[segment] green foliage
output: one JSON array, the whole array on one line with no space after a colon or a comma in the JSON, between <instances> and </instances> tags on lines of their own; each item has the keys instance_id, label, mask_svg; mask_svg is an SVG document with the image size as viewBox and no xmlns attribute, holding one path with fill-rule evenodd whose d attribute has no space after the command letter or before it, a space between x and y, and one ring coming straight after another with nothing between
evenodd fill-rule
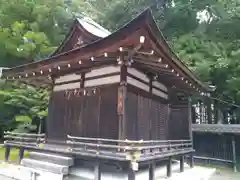
<instances>
[{"instance_id":1,"label":"green foliage","mask_svg":"<svg viewBox=\"0 0 240 180\"><path fill-rule=\"evenodd\" d=\"M81 3L77 1L72 1L69 5L63 0L30 0L32 1L24 0L13 0L9 1L5 0L1 0L0 15L0 66L13 66L41 59L47 56L57 47L64 36L69 27L72 22L75 12L79 12L81 15L81 11L85 8ZM80 5L76 5L77 2Z\"/></svg>"},{"instance_id":2,"label":"green foliage","mask_svg":"<svg viewBox=\"0 0 240 180\"><path fill-rule=\"evenodd\" d=\"M10 83L12 84L6 84L2 85L2 89L4 89L0 91L0 98L3 99L4 108L8 110L10 113L5 117L5 121L16 121L17 123L17 127L16 131L21 132L26 132L31 131L35 129L36 131L36 126L32 126L32 121L35 119L39 120L43 119L47 116L47 112L48 92L45 90L41 89L37 89L26 85L18 84L14 84ZM7 127L10 128L11 131L11 127Z\"/></svg>"}]
</instances>

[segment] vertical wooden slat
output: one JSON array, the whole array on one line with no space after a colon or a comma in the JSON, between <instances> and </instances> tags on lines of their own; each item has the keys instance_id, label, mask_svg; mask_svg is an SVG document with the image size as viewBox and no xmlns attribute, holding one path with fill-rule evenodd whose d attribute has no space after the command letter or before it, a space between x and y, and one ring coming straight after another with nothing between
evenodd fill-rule
<instances>
[{"instance_id":1,"label":"vertical wooden slat","mask_svg":"<svg viewBox=\"0 0 240 180\"><path fill-rule=\"evenodd\" d=\"M126 103L126 137L127 139L131 139L133 140L137 139L137 117L138 107L137 105L138 99L137 95L131 92L127 92Z\"/></svg>"},{"instance_id":2,"label":"vertical wooden slat","mask_svg":"<svg viewBox=\"0 0 240 180\"><path fill-rule=\"evenodd\" d=\"M100 114L100 119L99 126L100 136L101 138L118 139L119 137L119 117L117 111L117 93L118 95L117 87L113 87L109 89L105 89L104 92L101 93L101 97Z\"/></svg>"}]
</instances>

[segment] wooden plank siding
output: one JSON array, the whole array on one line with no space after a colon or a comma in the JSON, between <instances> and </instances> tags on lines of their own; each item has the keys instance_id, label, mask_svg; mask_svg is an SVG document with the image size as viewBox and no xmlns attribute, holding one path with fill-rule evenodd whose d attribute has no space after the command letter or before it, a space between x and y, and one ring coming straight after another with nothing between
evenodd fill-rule
<instances>
[{"instance_id":1,"label":"wooden plank siding","mask_svg":"<svg viewBox=\"0 0 240 180\"><path fill-rule=\"evenodd\" d=\"M155 100L154 96L149 95L143 93L137 88L128 84L127 92L126 111L127 132L126 135L127 139L139 140L141 139L146 140L155 139L159 139L166 140L168 132L168 117L169 111L168 104L162 102L157 100Z\"/></svg>"},{"instance_id":2,"label":"wooden plank siding","mask_svg":"<svg viewBox=\"0 0 240 180\"><path fill-rule=\"evenodd\" d=\"M117 85L111 85L107 86L99 87L99 93L83 96L78 96L72 95L69 99L64 95L65 91L54 92L51 98L49 109L49 119L47 125L47 138L54 140L64 140L68 134L75 136L96 137L118 139L118 129L117 106Z\"/></svg>"},{"instance_id":3,"label":"wooden plank siding","mask_svg":"<svg viewBox=\"0 0 240 180\"><path fill-rule=\"evenodd\" d=\"M171 109L170 118L168 123L169 129L169 139L175 140L180 139L189 139L190 137L189 130L188 113L188 107L187 103L186 105L181 104L183 105L171 105Z\"/></svg>"}]
</instances>

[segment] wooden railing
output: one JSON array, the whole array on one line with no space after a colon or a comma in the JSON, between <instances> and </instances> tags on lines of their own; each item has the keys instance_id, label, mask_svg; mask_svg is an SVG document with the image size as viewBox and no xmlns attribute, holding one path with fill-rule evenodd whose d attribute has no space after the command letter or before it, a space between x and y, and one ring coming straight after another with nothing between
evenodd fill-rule
<instances>
[{"instance_id":1,"label":"wooden railing","mask_svg":"<svg viewBox=\"0 0 240 180\"><path fill-rule=\"evenodd\" d=\"M110 159L126 161L126 160L135 161L143 161L160 158L190 153L193 152L192 143L190 140L127 140L105 139L101 138L97 138L77 137L69 135L67 137L67 141L60 144L49 143L45 144L45 134L33 134L19 133L5 132L4 135L5 140L4 144L6 148L5 160L8 160L9 155L11 147L19 147L19 162L23 156L24 149L38 149L42 151L47 151L80 155L84 156L105 158ZM39 145L43 144L43 146Z\"/></svg>"},{"instance_id":2,"label":"wooden railing","mask_svg":"<svg viewBox=\"0 0 240 180\"><path fill-rule=\"evenodd\" d=\"M68 139L67 143L71 151L76 152L90 152L104 156L110 157L112 154L115 158L119 157L120 159L124 158L130 160L145 160L168 156L177 154L183 152L192 151L192 144L191 140L146 140L148 141L140 140L119 140L109 139L97 138L75 137L68 134Z\"/></svg>"},{"instance_id":3,"label":"wooden railing","mask_svg":"<svg viewBox=\"0 0 240 180\"><path fill-rule=\"evenodd\" d=\"M38 134L20 133L8 132L4 132L4 136L5 142L4 140L5 152L5 159L6 163L9 159L10 153L12 147L16 147L19 148L18 157L18 163L20 163L22 158L23 158L25 149L26 147L30 148L31 147L37 148L41 145L39 144L45 143L45 134Z\"/></svg>"},{"instance_id":4,"label":"wooden railing","mask_svg":"<svg viewBox=\"0 0 240 180\"><path fill-rule=\"evenodd\" d=\"M22 144L27 143L29 145L37 145L45 142L45 134L38 134L22 133L6 132L4 132L4 138L5 140L4 144L11 144L9 143L16 144Z\"/></svg>"}]
</instances>

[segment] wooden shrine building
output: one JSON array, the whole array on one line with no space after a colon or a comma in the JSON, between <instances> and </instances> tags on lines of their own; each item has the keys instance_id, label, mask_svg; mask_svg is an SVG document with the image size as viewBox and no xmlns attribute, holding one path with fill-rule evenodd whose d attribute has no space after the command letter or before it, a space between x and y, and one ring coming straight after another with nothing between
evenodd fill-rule
<instances>
[{"instance_id":1,"label":"wooden shrine building","mask_svg":"<svg viewBox=\"0 0 240 180\"><path fill-rule=\"evenodd\" d=\"M74 155L75 158L92 158L92 162L104 159L125 164L124 167L131 167L127 170L129 179L134 179L136 171L144 164L150 164L149 179L154 179L154 170L155 164L164 159L168 159L167 170L167 175L171 176L171 159L180 157L180 167L183 172L183 156L192 154L193 150L192 144L190 96L195 93L206 94L214 90L199 80L177 57L170 48L156 24L150 10L146 10L130 22L115 32L111 33L95 23L87 19L77 19L62 44L50 57L41 61L31 63L8 69L3 69L3 77L10 81L18 81L40 87L49 87L51 90L46 131L42 147L36 146L29 142L19 143L13 138L14 134L8 134L8 139L5 143L6 147L13 146L42 151L48 151ZM99 162L95 169L96 174L95 179L100 179L99 170Z\"/></svg>"}]
</instances>

